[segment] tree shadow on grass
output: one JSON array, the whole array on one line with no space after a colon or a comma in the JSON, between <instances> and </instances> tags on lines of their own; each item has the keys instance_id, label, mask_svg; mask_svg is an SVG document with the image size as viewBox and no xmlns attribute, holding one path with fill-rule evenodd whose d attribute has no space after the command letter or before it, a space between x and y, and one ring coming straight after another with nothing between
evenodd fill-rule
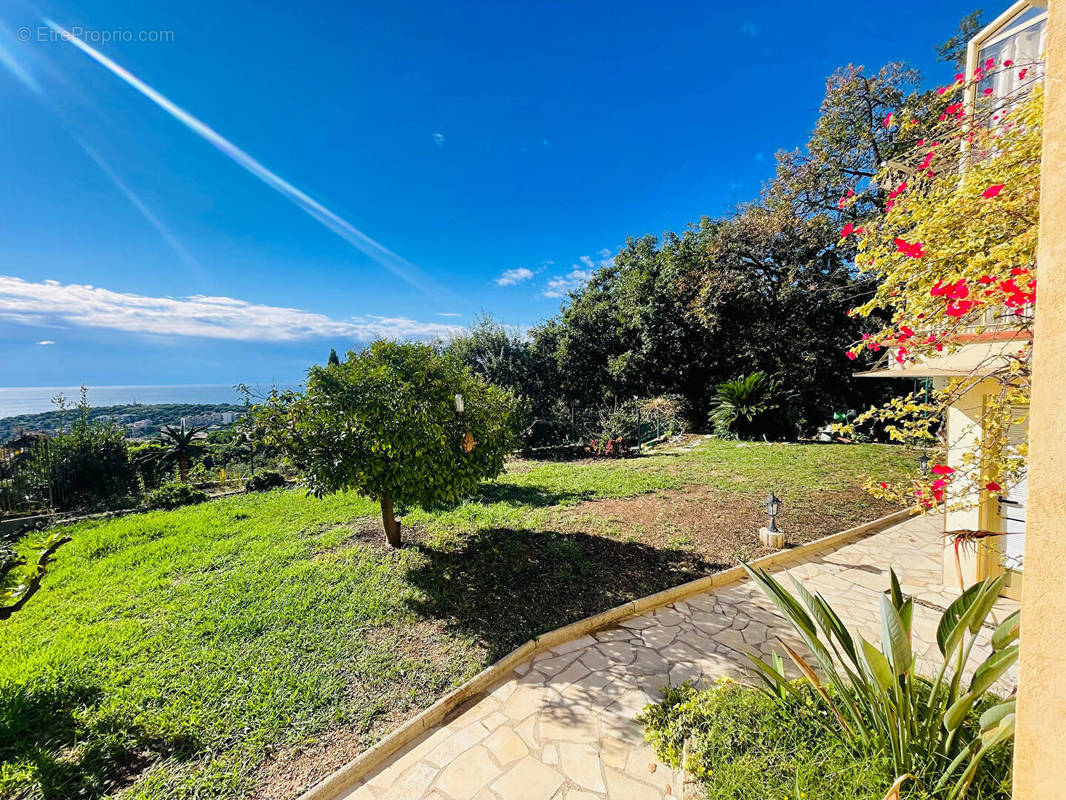
<instances>
[{"instance_id":1,"label":"tree shadow on grass","mask_svg":"<svg viewBox=\"0 0 1066 800\"><path fill-rule=\"evenodd\" d=\"M163 757L191 758L201 747L194 738L187 736L160 737L148 734L143 728L126 720L93 712L103 693L99 688L74 680L61 680L46 688L8 685L0 689L0 763L12 774L22 773L25 777L20 796L39 796L47 800L77 797L95 798L110 794L131 782L150 762Z\"/></svg>"},{"instance_id":2,"label":"tree shadow on grass","mask_svg":"<svg viewBox=\"0 0 1066 800\"><path fill-rule=\"evenodd\" d=\"M485 529L473 534L460 548L440 549L415 544L427 557L427 563L408 572L406 580L423 591L426 599L409 601L419 615L447 620L459 632L474 636L487 647L490 660L496 660L531 637L632 600L695 579L726 567L687 551L657 549L650 546L581 533L503 529Z\"/></svg>"},{"instance_id":3,"label":"tree shadow on grass","mask_svg":"<svg viewBox=\"0 0 1066 800\"><path fill-rule=\"evenodd\" d=\"M557 491L549 490L536 485L523 486L507 483L485 483L479 489L474 499L485 504L504 503L519 506L544 507L558 505L584 499L591 496L592 492Z\"/></svg>"}]
</instances>

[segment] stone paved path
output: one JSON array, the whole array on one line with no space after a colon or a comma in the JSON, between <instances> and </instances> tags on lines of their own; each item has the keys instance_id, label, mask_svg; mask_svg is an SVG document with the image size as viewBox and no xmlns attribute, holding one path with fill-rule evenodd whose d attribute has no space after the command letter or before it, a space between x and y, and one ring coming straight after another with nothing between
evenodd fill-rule
<instances>
[{"instance_id":1,"label":"stone paved path","mask_svg":"<svg viewBox=\"0 0 1066 800\"><path fill-rule=\"evenodd\" d=\"M771 604L749 579L676 603L553 649L516 669L512 677L466 705L448 724L429 731L363 782L339 795L348 800L678 800L675 778L646 745L635 716L645 704L657 700L660 687L690 679L711 683L721 676L747 678L745 651L769 656L778 636L791 643L795 641ZM874 641L879 641L879 595L888 585L888 566L895 566L905 593L915 596L914 637L919 660L937 657L934 632L940 611L956 594L941 587L941 517L917 518L834 549L821 551L786 567L812 591L821 591L850 625ZM1003 600L994 613L1000 619L1018 606Z\"/></svg>"}]
</instances>

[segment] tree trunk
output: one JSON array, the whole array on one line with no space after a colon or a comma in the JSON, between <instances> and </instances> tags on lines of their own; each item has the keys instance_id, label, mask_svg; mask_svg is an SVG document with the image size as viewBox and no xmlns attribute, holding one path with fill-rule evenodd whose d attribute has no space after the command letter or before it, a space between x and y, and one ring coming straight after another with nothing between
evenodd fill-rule
<instances>
[{"instance_id":1,"label":"tree trunk","mask_svg":"<svg viewBox=\"0 0 1066 800\"><path fill-rule=\"evenodd\" d=\"M402 547L401 528L402 523L395 518L393 504L391 496L387 494L383 494L380 499L383 523L386 536L389 546L395 548Z\"/></svg>"},{"instance_id":2,"label":"tree trunk","mask_svg":"<svg viewBox=\"0 0 1066 800\"><path fill-rule=\"evenodd\" d=\"M183 483L188 483L190 466L190 460L188 456L183 454L184 455L179 456L179 471L180 481Z\"/></svg>"}]
</instances>

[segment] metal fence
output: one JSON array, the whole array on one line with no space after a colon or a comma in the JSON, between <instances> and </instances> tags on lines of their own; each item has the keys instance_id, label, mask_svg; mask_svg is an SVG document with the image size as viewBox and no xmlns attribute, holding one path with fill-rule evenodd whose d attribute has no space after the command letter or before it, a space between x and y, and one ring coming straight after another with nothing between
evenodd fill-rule
<instances>
[{"instance_id":1,"label":"metal fence","mask_svg":"<svg viewBox=\"0 0 1066 800\"><path fill-rule=\"evenodd\" d=\"M50 511L67 506L72 492L76 490L78 478L52 457L52 448L46 438L24 446L0 446L0 516L11 516Z\"/></svg>"}]
</instances>

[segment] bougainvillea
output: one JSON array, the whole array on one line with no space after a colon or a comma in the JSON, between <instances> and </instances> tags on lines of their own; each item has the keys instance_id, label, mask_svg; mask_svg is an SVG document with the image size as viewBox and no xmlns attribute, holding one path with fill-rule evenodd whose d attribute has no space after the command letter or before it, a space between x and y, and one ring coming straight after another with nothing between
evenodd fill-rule
<instances>
[{"instance_id":1,"label":"bougainvillea","mask_svg":"<svg viewBox=\"0 0 1066 800\"><path fill-rule=\"evenodd\" d=\"M872 479L867 487L875 495L930 509L945 505L958 509L1004 492L1025 473L1026 443L1008 443L1008 431L1024 423L1029 401L1032 329L1037 283L1036 259L1043 94L1039 81L1031 80L1006 98L996 98L976 84L1011 69L1022 79L1034 67L992 62L979 67L968 87L963 75L936 93L942 105L934 121L893 114L884 124L917 127L926 134L907 157L884 163L875 183L866 190L885 198L884 212L864 221L856 258L856 268L879 278L874 297L850 313L886 323L850 348L849 357L870 353L892 365L933 367L913 373L937 375L937 383L862 414L846 430L873 423L881 424L893 440L930 448L933 468L909 483L893 485ZM947 408L981 383L985 396L978 437L973 430L949 430L944 423ZM854 201L845 195L842 209Z\"/></svg>"}]
</instances>

